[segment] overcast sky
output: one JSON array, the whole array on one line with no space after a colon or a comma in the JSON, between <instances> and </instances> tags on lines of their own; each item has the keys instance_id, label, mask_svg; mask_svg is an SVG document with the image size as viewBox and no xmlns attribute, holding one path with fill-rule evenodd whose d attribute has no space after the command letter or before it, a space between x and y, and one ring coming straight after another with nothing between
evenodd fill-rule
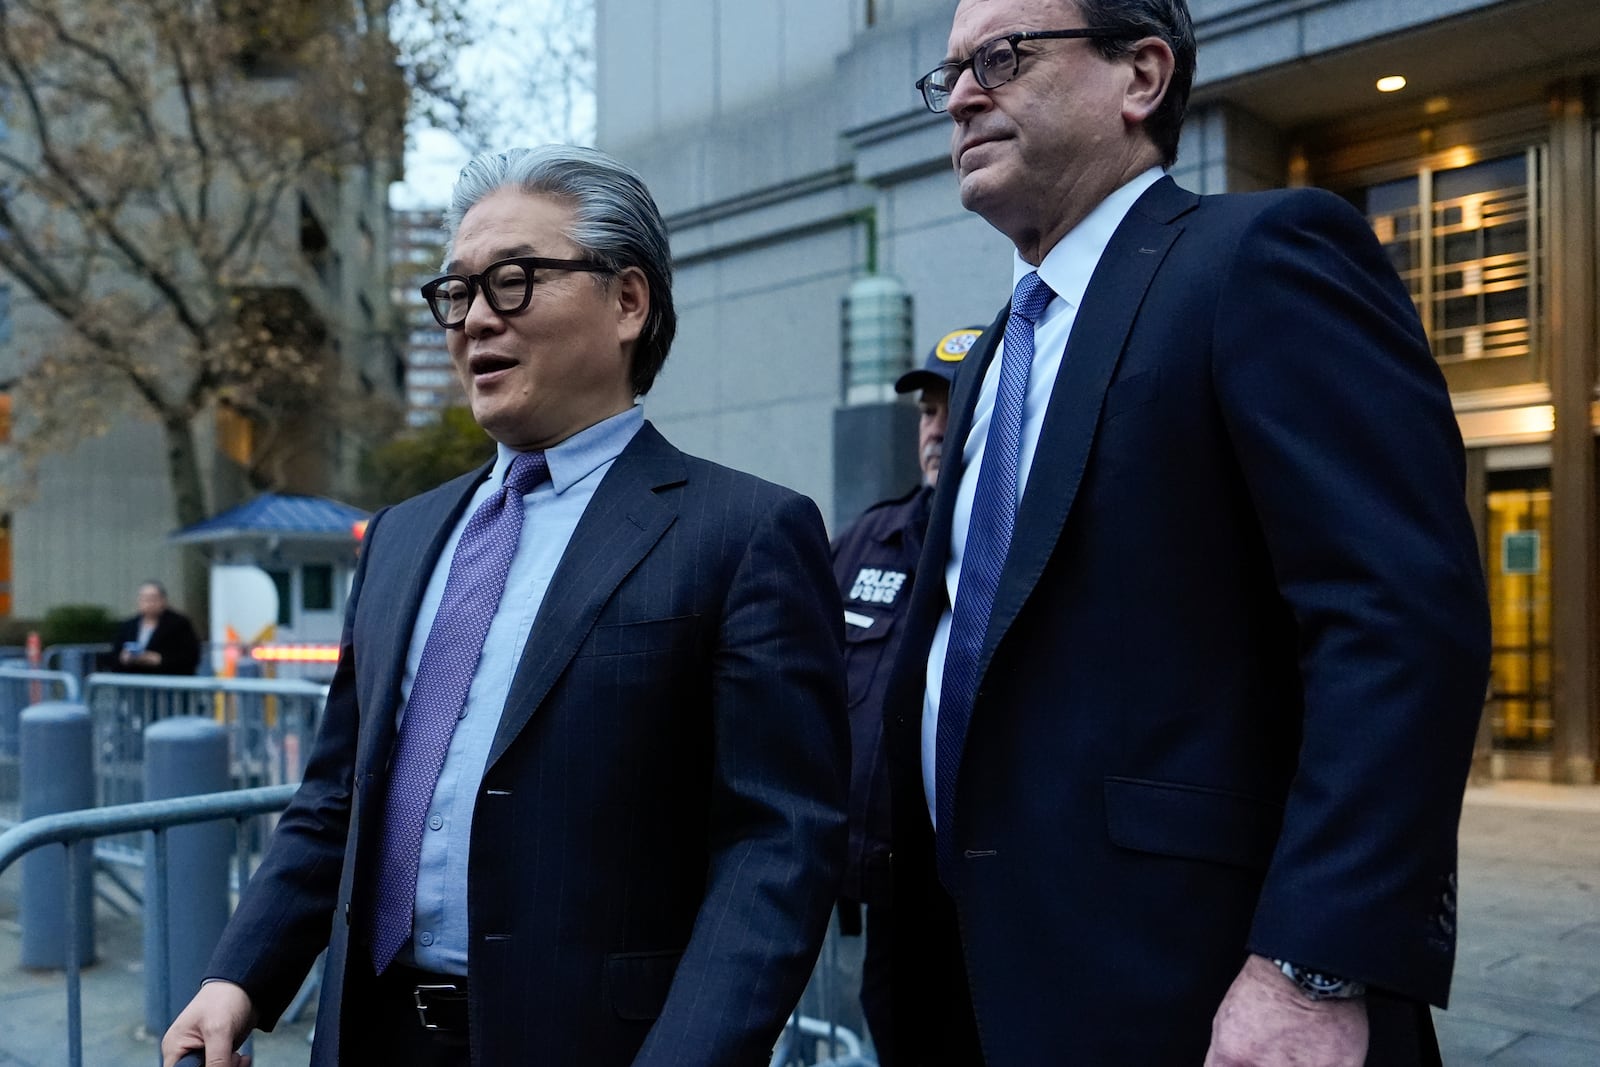
<instances>
[{"instance_id":1,"label":"overcast sky","mask_svg":"<svg viewBox=\"0 0 1600 1067\"><path fill-rule=\"evenodd\" d=\"M508 12L505 5L482 0L470 0L481 11L486 29L480 34L482 42L460 52L456 72L473 97L504 102L498 112L505 120L496 134L495 148L570 140L592 142L595 110L592 93L580 88L571 93L571 107L558 102L529 110L529 79L546 75L551 65L529 57L538 53L538 43L562 32L592 39L591 25L586 15L586 0L526 0ZM413 122L408 132L404 181L391 185L390 204L398 209L442 206L461 167L471 155L468 149L449 133ZM554 101L554 93L543 98Z\"/></svg>"}]
</instances>

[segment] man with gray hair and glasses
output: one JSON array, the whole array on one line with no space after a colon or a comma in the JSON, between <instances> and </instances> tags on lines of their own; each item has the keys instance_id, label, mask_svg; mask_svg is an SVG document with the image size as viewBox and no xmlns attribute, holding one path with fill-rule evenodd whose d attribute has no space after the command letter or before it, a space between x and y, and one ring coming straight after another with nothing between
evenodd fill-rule
<instances>
[{"instance_id":1,"label":"man with gray hair and glasses","mask_svg":"<svg viewBox=\"0 0 1600 1067\"><path fill-rule=\"evenodd\" d=\"M1488 622L1479 550L1465 504L1463 451L1447 391L1407 292L1361 214L1330 193L1308 189L1198 197L1169 178L1197 56L1194 32L1183 0L960 0L943 60L916 84L929 110L948 114L960 200L1014 243L1014 295L954 381L943 466L886 708L893 736L896 1048L900 1064L1334 1066L1438 1063L1428 1006L1447 998L1454 954L1456 827L1488 666Z\"/></svg>"},{"instance_id":2,"label":"man with gray hair and glasses","mask_svg":"<svg viewBox=\"0 0 1600 1067\"><path fill-rule=\"evenodd\" d=\"M594 149L557 146L479 157L462 171L447 215L449 263L421 292L438 320L475 419L498 442L497 458L480 470L375 515L365 534L326 712L305 776L211 961L210 978L163 1039L164 1063L203 1046L209 1064L229 1064L251 1027L272 1027L320 951L327 948L312 1064L465 1065L764 1065L814 962L842 873L848 765L839 601L821 517L808 498L677 451L644 418L638 402L660 371L675 332L668 239L655 205L636 173Z\"/></svg>"}]
</instances>

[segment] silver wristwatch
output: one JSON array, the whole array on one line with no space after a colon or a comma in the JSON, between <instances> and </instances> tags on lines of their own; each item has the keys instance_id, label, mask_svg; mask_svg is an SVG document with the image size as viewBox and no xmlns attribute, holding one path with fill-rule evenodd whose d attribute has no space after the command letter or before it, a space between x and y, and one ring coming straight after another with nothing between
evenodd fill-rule
<instances>
[{"instance_id":1,"label":"silver wristwatch","mask_svg":"<svg viewBox=\"0 0 1600 1067\"><path fill-rule=\"evenodd\" d=\"M1364 996L1367 990L1364 982L1311 970L1282 959L1272 959L1273 963L1304 995L1313 1000L1335 1000L1352 999Z\"/></svg>"}]
</instances>

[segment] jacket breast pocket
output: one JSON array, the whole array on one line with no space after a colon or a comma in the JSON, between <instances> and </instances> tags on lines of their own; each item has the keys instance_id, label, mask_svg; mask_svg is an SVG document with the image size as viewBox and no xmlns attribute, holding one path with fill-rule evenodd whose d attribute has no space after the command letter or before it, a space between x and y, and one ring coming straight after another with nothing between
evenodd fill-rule
<instances>
[{"instance_id":1,"label":"jacket breast pocket","mask_svg":"<svg viewBox=\"0 0 1600 1067\"><path fill-rule=\"evenodd\" d=\"M845 612L845 657L850 707L857 706L873 689L873 681L879 670L889 669L883 661L896 620L896 616L888 614L878 615L855 610L847 606Z\"/></svg>"},{"instance_id":2,"label":"jacket breast pocket","mask_svg":"<svg viewBox=\"0 0 1600 1067\"><path fill-rule=\"evenodd\" d=\"M624 1020L645 1021L656 1019L662 1010L682 955L681 951L610 953L605 960L605 979L606 995L615 1014Z\"/></svg>"},{"instance_id":3,"label":"jacket breast pocket","mask_svg":"<svg viewBox=\"0 0 1600 1067\"><path fill-rule=\"evenodd\" d=\"M596 625L580 654L590 656L617 656L664 652L686 652L695 645L701 615L685 615L673 617L624 623Z\"/></svg>"},{"instance_id":4,"label":"jacket breast pocket","mask_svg":"<svg viewBox=\"0 0 1600 1067\"><path fill-rule=\"evenodd\" d=\"M1132 851L1206 861L1264 872L1269 864L1280 833L1283 813L1280 805L1239 794L1191 785L1108 776L1104 782L1107 830L1113 844Z\"/></svg>"},{"instance_id":5,"label":"jacket breast pocket","mask_svg":"<svg viewBox=\"0 0 1600 1067\"><path fill-rule=\"evenodd\" d=\"M1158 397L1160 376L1159 367L1133 374L1112 383L1107 390L1101 416L1102 423L1150 403Z\"/></svg>"}]
</instances>

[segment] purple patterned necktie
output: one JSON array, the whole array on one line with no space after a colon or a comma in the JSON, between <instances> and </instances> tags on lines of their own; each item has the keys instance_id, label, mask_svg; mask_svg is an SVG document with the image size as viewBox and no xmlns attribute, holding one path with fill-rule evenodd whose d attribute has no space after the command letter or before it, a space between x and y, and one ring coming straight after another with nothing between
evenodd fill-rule
<instances>
[{"instance_id":1,"label":"purple patterned necktie","mask_svg":"<svg viewBox=\"0 0 1600 1067\"><path fill-rule=\"evenodd\" d=\"M1017 508L1020 447L1024 405L1033 357L1035 323L1056 294L1032 271L1018 281L1005 329L998 389L980 467L949 634L937 720L935 748L936 851L939 868L947 883L954 870L954 797L957 772L977 690L979 662L999 582L1012 539Z\"/></svg>"},{"instance_id":2,"label":"purple patterned necktie","mask_svg":"<svg viewBox=\"0 0 1600 1067\"><path fill-rule=\"evenodd\" d=\"M483 502L464 527L448 572L447 581L409 693L391 766L381 842L371 948L375 972L381 975L411 935L423 825L456 723L462 714L490 624L498 607L523 526L522 496L549 478L543 452L517 453L507 471L502 489Z\"/></svg>"}]
</instances>

